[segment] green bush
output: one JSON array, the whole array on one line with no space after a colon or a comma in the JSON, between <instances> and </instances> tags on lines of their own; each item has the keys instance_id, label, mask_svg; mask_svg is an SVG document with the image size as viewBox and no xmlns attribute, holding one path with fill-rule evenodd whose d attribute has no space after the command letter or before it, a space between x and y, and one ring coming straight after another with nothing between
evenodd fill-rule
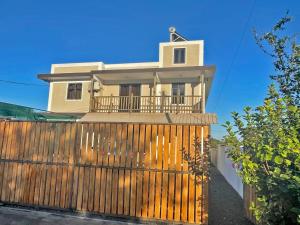
<instances>
[{"instance_id":1,"label":"green bush","mask_svg":"<svg viewBox=\"0 0 300 225\"><path fill-rule=\"evenodd\" d=\"M267 42L268 46L272 51L270 54L274 59L274 66L276 73L270 77L277 82L269 87L268 95L262 105L253 110L249 107L244 108L244 114L232 113L233 123L228 122L224 125L228 134L224 137L226 144L230 147L227 153L238 169L239 174L242 178L243 182L255 187L257 195L257 204L252 204L251 207L259 224L284 225L300 224L300 105L300 77L299 48L293 40L286 36L281 36L277 33L284 30L284 25L291 20L286 16L277 23L271 31L260 37L256 36L256 39L260 47L266 52L262 42Z\"/></svg>"}]
</instances>

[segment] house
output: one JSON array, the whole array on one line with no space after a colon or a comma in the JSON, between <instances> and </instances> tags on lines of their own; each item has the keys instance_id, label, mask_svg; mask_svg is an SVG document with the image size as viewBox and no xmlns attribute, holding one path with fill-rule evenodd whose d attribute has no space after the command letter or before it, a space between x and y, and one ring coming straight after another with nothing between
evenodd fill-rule
<instances>
[{"instance_id":1,"label":"house","mask_svg":"<svg viewBox=\"0 0 300 225\"><path fill-rule=\"evenodd\" d=\"M49 90L48 111L59 113L77 113L84 116L79 121L120 122L146 122L169 123L183 123L209 124L217 122L215 114L206 113L205 107L210 91L215 71L215 66L208 66L204 65L204 41L200 40L190 41L176 32L175 27L169 28L170 36L170 42L159 43L159 58L158 62L150 62L115 64L106 64L102 62L53 64L49 74L39 74L37 78L49 82L50 86Z\"/></svg>"}]
</instances>

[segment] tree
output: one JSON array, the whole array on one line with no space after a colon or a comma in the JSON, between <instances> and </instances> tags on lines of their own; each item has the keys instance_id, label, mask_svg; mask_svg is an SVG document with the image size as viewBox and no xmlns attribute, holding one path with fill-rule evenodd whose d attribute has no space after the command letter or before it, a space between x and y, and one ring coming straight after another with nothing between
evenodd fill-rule
<instances>
[{"instance_id":1,"label":"tree","mask_svg":"<svg viewBox=\"0 0 300 225\"><path fill-rule=\"evenodd\" d=\"M243 182L255 187L257 196L257 205L252 204L251 209L253 210L257 220L261 224L277 225L300 224L300 106L299 108L300 99L299 48L293 38L280 35L285 28L285 26L291 19L287 15L275 25L271 31L260 36L256 35L256 40L260 47L274 59L275 74L271 76L276 85L270 85L268 94L262 106L260 106L253 110L249 107L244 108L244 114L232 113L233 119L233 124L226 122L225 126L228 134L224 137L226 144L230 147L227 153L229 157L237 166L239 174L242 178ZM262 43L268 43L268 49Z\"/></svg>"},{"instance_id":2,"label":"tree","mask_svg":"<svg viewBox=\"0 0 300 225\"><path fill-rule=\"evenodd\" d=\"M267 54L272 57L275 70L275 74L271 75L270 77L279 84L279 90L283 96L288 97L290 102L288 103L300 106L300 46L296 42L296 36L289 36L281 33L285 30L285 24L291 21L291 17L289 17L287 12L286 16L281 19L273 28L271 31L259 36L254 29L254 34L256 42L263 51Z\"/></svg>"}]
</instances>

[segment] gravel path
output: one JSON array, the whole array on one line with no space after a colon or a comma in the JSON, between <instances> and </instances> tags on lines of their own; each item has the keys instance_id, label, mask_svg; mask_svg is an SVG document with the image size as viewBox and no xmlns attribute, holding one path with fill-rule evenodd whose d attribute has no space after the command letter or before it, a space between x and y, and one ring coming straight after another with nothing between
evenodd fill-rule
<instances>
[{"instance_id":1,"label":"gravel path","mask_svg":"<svg viewBox=\"0 0 300 225\"><path fill-rule=\"evenodd\" d=\"M254 225L244 217L243 202L238 194L229 184L216 168L212 166L211 169L211 178L209 194L210 197L209 202L209 225Z\"/></svg>"}]
</instances>

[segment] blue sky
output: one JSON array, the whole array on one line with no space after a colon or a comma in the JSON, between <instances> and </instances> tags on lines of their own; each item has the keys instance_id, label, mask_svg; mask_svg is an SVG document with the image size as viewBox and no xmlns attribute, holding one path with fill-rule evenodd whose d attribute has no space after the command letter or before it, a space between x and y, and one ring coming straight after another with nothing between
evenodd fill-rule
<instances>
[{"instance_id":1,"label":"blue sky","mask_svg":"<svg viewBox=\"0 0 300 225\"><path fill-rule=\"evenodd\" d=\"M289 32L295 33L300 31L300 0L256 0L252 11L254 0L188 0L184 1L174 0L153 0L149 1L137 0L122 1L118 0L89 0L73 1L60 0L42 1L0 0L0 79L34 83L42 86L28 86L0 83L0 101L13 103L45 109L47 105L48 85L35 77L39 73L46 73L50 71L50 64L56 63L102 61L108 63L158 61L158 43L168 41L168 26L175 26L177 30L190 40L201 39L205 40L205 64L216 64L217 71L206 111L218 113L219 124L212 127L214 137L221 137L224 132L220 125L230 118L230 112L235 111L240 112L245 105L256 106L261 104L270 81L268 77L272 70L271 60L256 46L251 31L254 26L260 32L266 31L289 9L294 20L289 27ZM248 19L251 12L252 16Z\"/></svg>"}]
</instances>

